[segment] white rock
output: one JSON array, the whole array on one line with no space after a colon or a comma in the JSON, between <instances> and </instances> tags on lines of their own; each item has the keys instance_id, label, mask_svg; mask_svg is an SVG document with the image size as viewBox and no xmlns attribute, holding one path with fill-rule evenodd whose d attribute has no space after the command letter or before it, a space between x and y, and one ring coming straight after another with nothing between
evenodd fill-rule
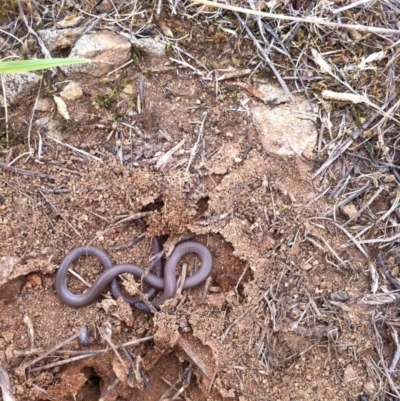
<instances>
[{"instance_id":1,"label":"white rock","mask_svg":"<svg viewBox=\"0 0 400 401\"><path fill-rule=\"evenodd\" d=\"M288 102L284 103L286 96L284 92L274 86L266 85L262 85L258 90L265 95L264 100L274 102L272 107L268 104L258 104L252 107L253 114L261 135L261 141L263 146L266 151L280 155L301 155L308 158L311 157L317 138L317 132L313 122L317 116L310 109L306 100L298 97L295 104Z\"/></svg>"},{"instance_id":2,"label":"white rock","mask_svg":"<svg viewBox=\"0 0 400 401\"><path fill-rule=\"evenodd\" d=\"M348 204L341 207L340 208L340 209L344 215L345 214L348 218L351 218L358 213L358 210L356 206L352 204Z\"/></svg>"},{"instance_id":3,"label":"white rock","mask_svg":"<svg viewBox=\"0 0 400 401\"><path fill-rule=\"evenodd\" d=\"M134 40L132 41L132 45L141 51L148 55L156 57L165 57L166 55L165 44L156 40L152 38L141 38L143 39Z\"/></svg>"},{"instance_id":4,"label":"white rock","mask_svg":"<svg viewBox=\"0 0 400 401\"><path fill-rule=\"evenodd\" d=\"M12 272L16 264L17 264L19 260L17 257L11 256L2 256L0 259L0 281L1 281L7 278Z\"/></svg>"},{"instance_id":5,"label":"white rock","mask_svg":"<svg viewBox=\"0 0 400 401\"><path fill-rule=\"evenodd\" d=\"M82 89L78 84L74 82L69 82L60 93L60 96L63 100L68 101L73 101L78 99L82 97L83 94Z\"/></svg>"},{"instance_id":6,"label":"white rock","mask_svg":"<svg viewBox=\"0 0 400 401\"><path fill-rule=\"evenodd\" d=\"M84 17L81 15L67 15L63 20L56 22L55 26L58 28L63 29L68 28L75 27L79 25L84 22Z\"/></svg>"},{"instance_id":7,"label":"white rock","mask_svg":"<svg viewBox=\"0 0 400 401\"><path fill-rule=\"evenodd\" d=\"M113 32L104 30L95 33L81 36L76 42L68 58L85 58L92 59L92 63L62 67L63 71L67 74L75 72L85 73L96 77L100 77L122 65L129 60L131 52L131 46L128 40Z\"/></svg>"},{"instance_id":8,"label":"white rock","mask_svg":"<svg viewBox=\"0 0 400 401\"><path fill-rule=\"evenodd\" d=\"M348 365L347 365L344 371L343 378L343 382L345 383L349 382L353 380L357 377L357 374L351 364L350 364Z\"/></svg>"},{"instance_id":9,"label":"white rock","mask_svg":"<svg viewBox=\"0 0 400 401\"><path fill-rule=\"evenodd\" d=\"M39 30L38 34L41 38L45 44L49 51L64 49L70 47L75 41L78 36L83 32L84 28L78 27L80 28L73 28L57 30L49 29L43 30Z\"/></svg>"},{"instance_id":10,"label":"white rock","mask_svg":"<svg viewBox=\"0 0 400 401\"><path fill-rule=\"evenodd\" d=\"M36 104L35 110L42 112L49 111L54 105L54 104L50 99L46 98L39 98Z\"/></svg>"},{"instance_id":11,"label":"white rock","mask_svg":"<svg viewBox=\"0 0 400 401\"><path fill-rule=\"evenodd\" d=\"M112 11L113 9L113 5L111 1L109 0L102 0L96 4L96 8L99 12L104 13L108 13Z\"/></svg>"},{"instance_id":12,"label":"white rock","mask_svg":"<svg viewBox=\"0 0 400 401\"><path fill-rule=\"evenodd\" d=\"M3 74L6 94L7 103L11 105L17 103L21 99L28 96L31 89L35 87L40 81L41 77L31 72L25 72L27 73L9 74ZM4 97L1 101L2 106L4 106Z\"/></svg>"}]
</instances>

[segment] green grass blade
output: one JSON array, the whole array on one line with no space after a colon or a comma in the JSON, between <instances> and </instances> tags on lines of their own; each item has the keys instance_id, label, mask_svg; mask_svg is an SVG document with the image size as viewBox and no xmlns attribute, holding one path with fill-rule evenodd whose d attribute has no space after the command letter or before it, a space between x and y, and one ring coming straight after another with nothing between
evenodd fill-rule
<instances>
[{"instance_id":1,"label":"green grass blade","mask_svg":"<svg viewBox=\"0 0 400 401\"><path fill-rule=\"evenodd\" d=\"M42 59L26 60L10 61L0 62L0 73L18 73L30 71L40 70L55 67L77 64L89 63L92 61L89 59L69 58L55 58L53 59Z\"/></svg>"}]
</instances>

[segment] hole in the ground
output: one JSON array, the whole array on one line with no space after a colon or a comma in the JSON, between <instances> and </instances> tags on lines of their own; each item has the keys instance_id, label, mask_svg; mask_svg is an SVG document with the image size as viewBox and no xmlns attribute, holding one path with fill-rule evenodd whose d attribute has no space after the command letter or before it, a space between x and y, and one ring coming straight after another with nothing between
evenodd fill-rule
<instances>
[{"instance_id":1,"label":"hole in the ground","mask_svg":"<svg viewBox=\"0 0 400 401\"><path fill-rule=\"evenodd\" d=\"M198 209L195 219L200 217L204 215L207 211L209 206L209 199L210 199L207 195L206 197L200 198L197 203Z\"/></svg>"},{"instance_id":2,"label":"hole in the ground","mask_svg":"<svg viewBox=\"0 0 400 401\"><path fill-rule=\"evenodd\" d=\"M154 211L158 211L160 212L164 206L164 203L161 198L157 198L151 203L150 203L142 208L141 211L142 212Z\"/></svg>"},{"instance_id":3,"label":"hole in the ground","mask_svg":"<svg viewBox=\"0 0 400 401\"><path fill-rule=\"evenodd\" d=\"M86 382L80 389L76 396L76 401L81 401L98 400L101 395L101 391L100 387L102 380L102 378L96 374L95 370L91 367L86 367L81 371L87 378Z\"/></svg>"},{"instance_id":4,"label":"hole in the ground","mask_svg":"<svg viewBox=\"0 0 400 401\"><path fill-rule=\"evenodd\" d=\"M251 269L246 269L247 263L234 256L234 249L232 245L219 236L212 236L210 239L214 261L214 267L212 275L214 284L221 288L224 293L231 291L236 287L241 301L243 297L243 285L252 279L252 274Z\"/></svg>"}]
</instances>

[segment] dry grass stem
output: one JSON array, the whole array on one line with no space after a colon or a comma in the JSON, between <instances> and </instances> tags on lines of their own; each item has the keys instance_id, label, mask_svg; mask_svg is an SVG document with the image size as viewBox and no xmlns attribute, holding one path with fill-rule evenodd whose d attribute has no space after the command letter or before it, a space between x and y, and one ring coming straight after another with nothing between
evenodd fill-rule
<instances>
[{"instance_id":1,"label":"dry grass stem","mask_svg":"<svg viewBox=\"0 0 400 401\"><path fill-rule=\"evenodd\" d=\"M362 32L368 32L377 34L398 35L400 34L400 29L390 29L366 26L362 25L337 23L318 18L305 18L286 15L270 13L238 7L232 5L206 0L189 0L195 4L201 4L213 7L220 8L236 12L274 19L280 20L293 21L303 23L312 24L336 28L351 29Z\"/></svg>"}]
</instances>

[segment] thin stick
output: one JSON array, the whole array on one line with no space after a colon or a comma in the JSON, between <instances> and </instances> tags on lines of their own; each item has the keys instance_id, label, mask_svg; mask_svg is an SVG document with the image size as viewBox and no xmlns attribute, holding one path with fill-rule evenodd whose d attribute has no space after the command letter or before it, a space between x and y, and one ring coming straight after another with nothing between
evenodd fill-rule
<instances>
[{"instance_id":1,"label":"thin stick","mask_svg":"<svg viewBox=\"0 0 400 401\"><path fill-rule=\"evenodd\" d=\"M30 369L31 374L32 373L43 370L48 369L66 364L72 362L83 359L92 357L97 354L88 353L87 354L78 356L63 360L50 364L44 365L36 368Z\"/></svg>"},{"instance_id":2,"label":"thin stick","mask_svg":"<svg viewBox=\"0 0 400 401\"><path fill-rule=\"evenodd\" d=\"M28 366L31 366L35 364L49 355L60 348L69 343L80 336L84 327L82 327L79 331L65 340L38 357L28 363Z\"/></svg>"},{"instance_id":3,"label":"thin stick","mask_svg":"<svg viewBox=\"0 0 400 401\"><path fill-rule=\"evenodd\" d=\"M390 372L394 370L400 358L400 348L399 337L396 329L392 327L392 336L396 346L396 350L391 362L388 368L389 373Z\"/></svg>"},{"instance_id":4,"label":"thin stick","mask_svg":"<svg viewBox=\"0 0 400 401\"><path fill-rule=\"evenodd\" d=\"M0 366L0 387L2 391L2 397L4 401L15 401L11 394L11 387L8 373L4 368Z\"/></svg>"},{"instance_id":5,"label":"thin stick","mask_svg":"<svg viewBox=\"0 0 400 401\"><path fill-rule=\"evenodd\" d=\"M90 154L90 153L84 151L80 149L78 149L66 143L60 141L53 137L49 136L48 137L48 138L63 146L64 146L72 150L82 154L95 160L101 163L103 163L103 161L99 158Z\"/></svg>"},{"instance_id":6,"label":"thin stick","mask_svg":"<svg viewBox=\"0 0 400 401\"><path fill-rule=\"evenodd\" d=\"M3 98L5 113L5 119L6 137L6 142L8 145L9 139L9 124L8 107L6 94L5 81L4 74L1 74L0 79L1 77L1 82L3 94Z\"/></svg>"},{"instance_id":7,"label":"thin stick","mask_svg":"<svg viewBox=\"0 0 400 401\"><path fill-rule=\"evenodd\" d=\"M289 16L287 15L270 13L238 7L232 5L206 0L188 0L195 4L201 4L224 9L237 12L275 19L281 20L301 22L327 26L337 28L351 29L363 32L367 32L379 34L400 35L400 30L382 28L351 24L344 24L327 21L321 18L309 17L308 18Z\"/></svg>"},{"instance_id":8,"label":"thin stick","mask_svg":"<svg viewBox=\"0 0 400 401\"><path fill-rule=\"evenodd\" d=\"M370 259L368 252L360 245L364 242L361 241L358 241L344 228L340 225L334 222L335 221L330 221L330 222L343 231L347 236L357 247L365 257L369 260L369 257Z\"/></svg>"},{"instance_id":9,"label":"thin stick","mask_svg":"<svg viewBox=\"0 0 400 401\"><path fill-rule=\"evenodd\" d=\"M130 375L129 370L121 356L118 351L118 347L113 344L111 340L111 333L110 335L111 330L110 329L109 331L107 327L105 328L101 328L99 331L102 338L107 342L119 361L127 377Z\"/></svg>"},{"instance_id":10,"label":"thin stick","mask_svg":"<svg viewBox=\"0 0 400 401\"><path fill-rule=\"evenodd\" d=\"M81 355L71 358L54 363L35 368L30 370L30 372L34 372L42 370L51 368L56 366L60 366L81 359L83 359L95 356L95 355L104 354L110 351L112 348L107 348L109 349L96 350L92 352L88 352L83 355ZM39 360L53 352L55 350L61 347L71 340L72 337L76 338L81 333L76 333L78 334L71 337L62 343L58 345L54 348L50 350L45 354L33 361ZM153 339L153 336L150 336L135 340L122 344L124 346L135 345L148 340ZM118 345L113 347L117 349L121 347Z\"/></svg>"},{"instance_id":11,"label":"thin stick","mask_svg":"<svg viewBox=\"0 0 400 401\"><path fill-rule=\"evenodd\" d=\"M349 148L352 144L361 134L364 131L370 127L377 117L381 115L381 113L377 112L360 128L353 133L352 137L347 140L335 150L328 160L326 160L313 176L312 178L315 178L324 171ZM382 112L391 102L395 96L391 95L388 99L382 106L380 109Z\"/></svg>"},{"instance_id":12,"label":"thin stick","mask_svg":"<svg viewBox=\"0 0 400 401\"><path fill-rule=\"evenodd\" d=\"M206 370L204 365L197 355L192 350L187 342L181 339L178 343L179 345L182 349L188 356L192 362L196 365L200 372L206 379L210 380L210 377Z\"/></svg>"},{"instance_id":13,"label":"thin stick","mask_svg":"<svg viewBox=\"0 0 400 401\"><path fill-rule=\"evenodd\" d=\"M190 166L193 160L193 159L197 152L199 143L200 141L203 137L204 124L207 116L207 112L204 112L203 115L203 119L200 126L199 131L198 137L196 142L191 150L191 151L188 164L186 170L189 171Z\"/></svg>"},{"instance_id":14,"label":"thin stick","mask_svg":"<svg viewBox=\"0 0 400 401\"><path fill-rule=\"evenodd\" d=\"M286 84L272 62L267 54L267 53L261 46L259 42L254 35L247 25L244 22L236 12L235 15L241 24L242 26L246 31L248 35L252 38L253 42L256 46L269 66L272 71L276 77L285 93L293 103L296 103Z\"/></svg>"}]
</instances>

